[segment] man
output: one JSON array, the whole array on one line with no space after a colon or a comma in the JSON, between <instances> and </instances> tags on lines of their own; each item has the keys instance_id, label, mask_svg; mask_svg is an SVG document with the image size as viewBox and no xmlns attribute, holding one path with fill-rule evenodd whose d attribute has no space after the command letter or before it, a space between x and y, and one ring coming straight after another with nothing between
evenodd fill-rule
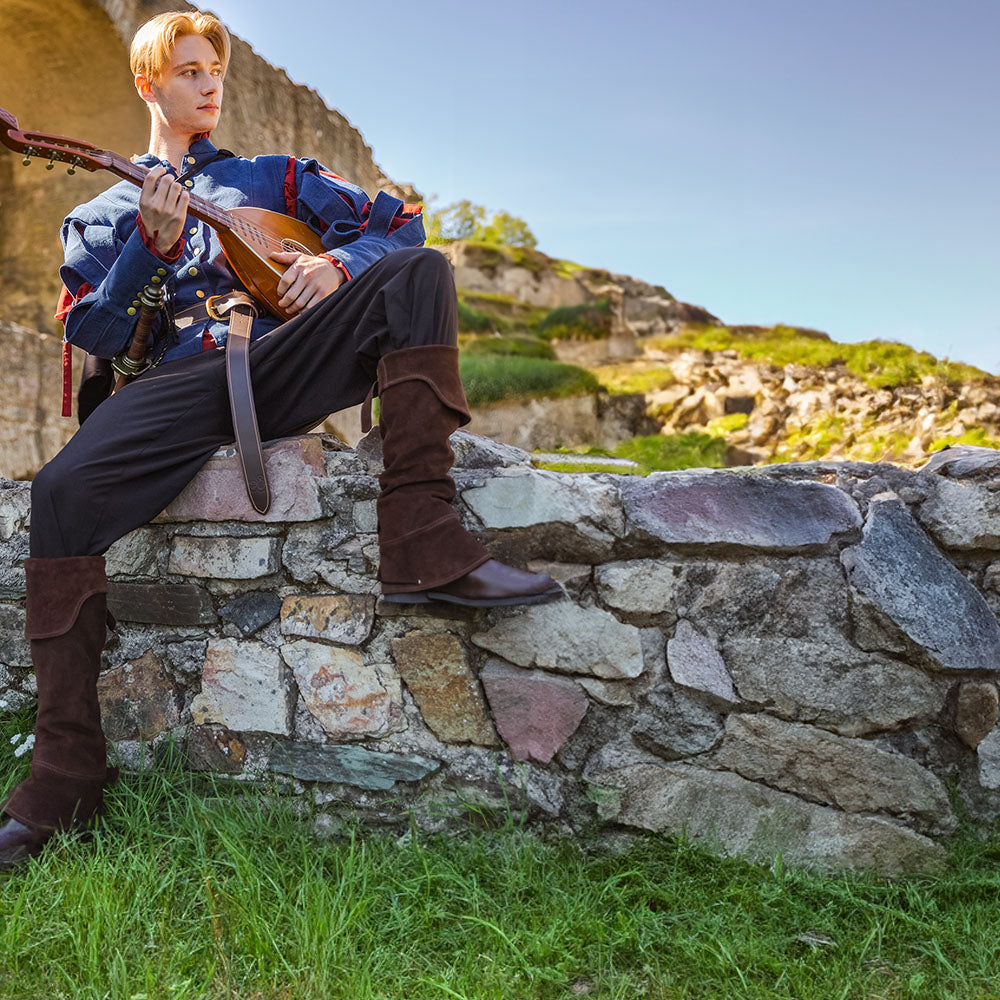
<instances>
[{"instance_id":1,"label":"man","mask_svg":"<svg viewBox=\"0 0 1000 1000\"><path fill-rule=\"evenodd\" d=\"M86 828L99 812L108 775L96 688L107 618L104 552L116 539L148 521L174 498L216 449L233 438L224 353L228 324L204 304L238 286L213 231L186 214L191 191L224 208L251 205L297 216L321 235L327 254L272 253L285 270L278 285L279 305L294 317L285 324L268 315L254 320L250 355L258 423L264 440L292 434L378 389L385 469L378 504L381 588L387 599L405 602L440 600L482 606L545 601L561 592L549 577L502 566L462 527L454 510L449 435L470 418L457 369L455 291L446 259L419 247L424 235L420 218L383 192L371 204L359 188L323 170L315 161L270 155L247 160L216 149L207 138L219 119L230 46L226 29L212 14L175 12L158 15L138 30L130 53L135 85L151 114L150 151L136 161L150 169L141 189L123 182L76 209L63 225L65 264L60 273L73 302L65 317L66 339L100 357L115 357L128 347L142 288L151 283L168 288L172 317L154 328L153 355L162 361L95 409L72 440L33 482L26 624L38 686L38 712L31 773L6 800L0 835L0 865L13 865L37 853L56 829Z\"/></svg>"}]
</instances>

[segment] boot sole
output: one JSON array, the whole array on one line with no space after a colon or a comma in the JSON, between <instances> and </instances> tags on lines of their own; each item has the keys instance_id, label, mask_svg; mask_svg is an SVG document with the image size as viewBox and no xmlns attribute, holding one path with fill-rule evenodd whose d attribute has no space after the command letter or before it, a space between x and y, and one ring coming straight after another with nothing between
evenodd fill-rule
<instances>
[{"instance_id":1,"label":"boot sole","mask_svg":"<svg viewBox=\"0 0 1000 1000\"><path fill-rule=\"evenodd\" d=\"M523 605L532 605L546 602L562 595L564 591L560 588L531 595L521 595L504 598L486 598L480 599L464 598L442 592L432 591L382 595L382 600L390 603L409 604L422 604L437 601L473 607L493 607Z\"/></svg>"}]
</instances>

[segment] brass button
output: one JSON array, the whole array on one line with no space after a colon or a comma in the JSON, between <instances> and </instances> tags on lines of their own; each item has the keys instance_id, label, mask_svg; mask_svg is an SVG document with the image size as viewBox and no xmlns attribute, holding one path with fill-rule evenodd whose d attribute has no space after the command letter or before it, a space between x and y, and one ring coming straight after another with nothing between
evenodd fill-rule
<instances>
[{"instance_id":1,"label":"brass button","mask_svg":"<svg viewBox=\"0 0 1000 1000\"><path fill-rule=\"evenodd\" d=\"M193 188L193 181L189 179L184 182L185 186L189 188Z\"/></svg>"},{"instance_id":2,"label":"brass button","mask_svg":"<svg viewBox=\"0 0 1000 1000\"><path fill-rule=\"evenodd\" d=\"M191 227L189 230L189 234L192 235L196 235L198 232L198 228L196 225L195 227Z\"/></svg>"},{"instance_id":3,"label":"brass button","mask_svg":"<svg viewBox=\"0 0 1000 1000\"><path fill-rule=\"evenodd\" d=\"M193 266L188 269L188 274L192 276L196 276L198 273L198 271L196 267Z\"/></svg>"},{"instance_id":4,"label":"brass button","mask_svg":"<svg viewBox=\"0 0 1000 1000\"><path fill-rule=\"evenodd\" d=\"M194 164L195 162L195 157L193 156L188 156L186 159L189 164Z\"/></svg>"},{"instance_id":5,"label":"brass button","mask_svg":"<svg viewBox=\"0 0 1000 1000\"><path fill-rule=\"evenodd\" d=\"M127 310L128 315L133 316L131 315L135 315L137 311L135 307L129 307Z\"/></svg>"},{"instance_id":6,"label":"brass button","mask_svg":"<svg viewBox=\"0 0 1000 1000\"><path fill-rule=\"evenodd\" d=\"M158 268L157 273L161 276L165 276L167 273L166 269L162 268Z\"/></svg>"},{"instance_id":7,"label":"brass button","mask_svg":"<svg viewBox=\"0 0 1000 1000\"><path fill-rule=\"evenodd\" d=\"M160 276L155 275L151 277L151 281L155 284L159 284L162 280Z\"/></svg>"},{"instance_id":8,"label":"brass button","mask_svg":"<svg viewBox=\"0 0 1000 1000\"><path fill-rule=\"evenodd\" d=\"M205 293L204 291L199 289L200 290L196 290L196 296L199 298L203 298L205 297Z\"/></svg>"},{"instance_id":9,"label":"brass button","mask_svg":"<svg viewBox=\"0 0 1000 1000\"><path fill-rule=\"evenodd\" d=\"M137 298L132 301L132 305L137 306L141 304L139 299Z\"/></svg>"}]
</instances>

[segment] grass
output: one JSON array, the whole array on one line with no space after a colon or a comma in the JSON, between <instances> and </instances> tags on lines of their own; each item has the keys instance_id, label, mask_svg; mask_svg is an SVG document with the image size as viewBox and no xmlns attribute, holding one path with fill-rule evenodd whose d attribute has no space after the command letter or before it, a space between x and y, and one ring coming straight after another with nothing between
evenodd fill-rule
<instances>
[{"instance_id":1,"label":"grass","mask_svg":"<svg viewBox=\"0 0 1000 1000\"><path fill-rule=\"evenodd\" d=\"M779 366L794 364L823 367L841 364L875 388L888 387L918 383L924 375L932 375L950 383L962 383L990 380L993 376L972 366L939 359L927 352L918 351L904 344L879 340L848 344L834 342L822 333L779 325L772 328L718 326L691 324L677 334L649 339L646 344L650 349L670 350L688 347L706 351L735 350L746 358Z\"/></svg>"},{"instance_id":2,"label":"grass","mask_svg":"<svg viewBox=\"0 0 1000 1000\"><path fill-rule=\"evenodd\" d=\"M547 342L528 336L518 335L468 337L464 336L460 337L460 346L464 356L513 355L554 360L555 356L552 348Z\"/></svg>"},{"instance_id":3,"label":"grass","mask_svg":"<svg viewBox=\"0 0 1000 1000\"><path fill-rule=\"evenodd\" d=\"M834 877L718 859L682 840L650 837L617 854L527 833L511 815L503 829L445 837L412 833L401 839L355 832L318 842L287 800L257 801L251 789L169 768L119 782L109 795L107 822L91 843L63 841L18 872L0 876L0 995L6 1000L234 1000L561 1000L569 998L680 1000L993 1000L1000 992L997 958L1000 947L1000 840L956 839L942 871L892 881L860 875ZM5 738L0 752L1 786L25 774L26 759L15 760Z\"/></svg>"},{"instance_id":4,"label":"grass","mask_svg":"<svg viewBox=\"0 0 1000 1000\"><path fill-rule=\"evenodd\" d=\"M659 364L629 362L604 365L594 370L602 386L611 394L639 393L650 393L673 384L676 380L672 370Z\"/></svg>"},{"instance_id":5,"label":"grass","mask_svg":"<svg viewBox=\"0 0 1000 1000\"><path fill-rule=\"evenodd\" d=\"M569 453L577 454L626 458L636 462L638 467L632 469L613 470L622 474L645 475L655 471L672 471L690 468L721 468L725 466L726 440L712 433L689 432L671 435L660 434L637 436L621 443L612 450L596 449L567 449ZM538 467L567 473L609 472L608 467L597 464L590 466L579 463L539 462Z\"/></svg>"},{"instance_id":6,"label":"grass","mask_svg":"<svg viewBox=\"0 0 1000 1000\"><path fill-rule=\"evenodd\" d=\"M576 306L564 306L553 309L539 322L536 328L539 335L547 340L560 339L574 339L578 340L607 338L610 334L612 321L612 307L609 299L603 298L589 304Z\"/></svg>"},{"instance_id":7,"label":"grass","mask_svg":"<svg viewBox=\"0 0 1000 1000\"><path fill-rule=\"evenodd\" d=\"M460 355L460 374L470 406L479 406L503 400L531 397L538 398L555 398L596 392L598 385L596 378L587 371L572 365L532 357L491 355Z\"/></svg>"}]
</instances>

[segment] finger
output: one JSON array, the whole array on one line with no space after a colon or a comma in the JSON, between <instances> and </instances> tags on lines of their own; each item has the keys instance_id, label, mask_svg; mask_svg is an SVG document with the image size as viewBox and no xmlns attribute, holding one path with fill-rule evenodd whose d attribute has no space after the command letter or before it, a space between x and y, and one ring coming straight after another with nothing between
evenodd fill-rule
<instances>
[{"instance_id":1,"label":"finger","mask_svg":"<svg viewBox=\"0 0 1000 1000\"><path fill-rule=\"evenodd\" d=\"M277 289L279 296L283 296L291 287L296 279L300 275L297 269L294 265L290 265L284 272L278 282Z\"/></svg>"},{"instance_id":2,"label":"finger","mask_svg":"<svg viewBox=\"0 0 1000 1000\"><path fill-rule=\"evenodd\" d=\"M293 267L283 275L282 280L283 282L288 276L290 272L294 273L292 279L287 283L282 296L279 300L279 306L285 307L293 302L301 294L304 284L304 277Z\"/></svg>"},{"instance_id":3,"label":"finger","mask_svg":"<svg viewBox=\"0 0 1000 1000\"><path fill-rule=\"evenodd\" d=\"M302 255L296 251L272 251L269 255L270 258L284 262L294 262Z\"/></svg>"}]
</instances>

